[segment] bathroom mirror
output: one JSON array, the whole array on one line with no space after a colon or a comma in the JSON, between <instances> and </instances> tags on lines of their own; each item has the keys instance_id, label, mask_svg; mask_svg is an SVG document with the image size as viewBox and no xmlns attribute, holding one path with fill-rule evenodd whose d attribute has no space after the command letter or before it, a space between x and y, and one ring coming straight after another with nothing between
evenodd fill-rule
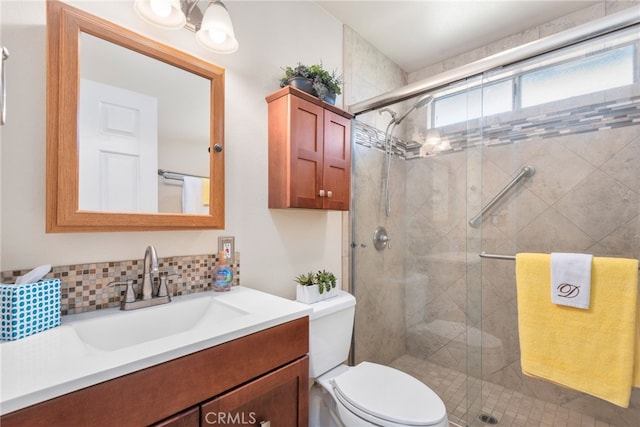
<instances>
[{"instance_id":1,"label":"bathroom mirror","mask_svg":"<svg viewBox=\"0 0 640 427\"><path fill-rule=\"evenodd\" d=\"M219 229L224 227L224 69L147 38L59 1L47 1L47 232Z\"/></svg>"}]
</instances>

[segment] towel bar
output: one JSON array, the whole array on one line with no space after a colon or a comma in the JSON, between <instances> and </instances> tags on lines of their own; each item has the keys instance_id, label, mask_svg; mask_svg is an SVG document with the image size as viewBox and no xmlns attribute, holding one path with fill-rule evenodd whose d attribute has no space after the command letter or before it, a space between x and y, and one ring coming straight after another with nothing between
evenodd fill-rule
<instances>
[{"instance_id":1,"label":"towel bar","mask_svg":"<svg viewBox=\"0 0 640 427\"><path fill-rule=\"evenodd\" d=\"M494 254L483 252L481 252L478 257L490 259L509 260L514 260L514 262L516 258L515 255ZM640 265L639 268L640 270Z\"/></svg>"},{"instance_id":2,"label":"towel bar","mask_svg":"<svg viewBox=\"0 0 640 427\"><path fill-rule=\"evenodd\" d=\"M185 176L200 178L210 178L208 177L195 175L176 172L171 171L164 169L158 169L158 175L161 176L166 179L176 180L183 181Z\"/></svg>"}]
</instances>

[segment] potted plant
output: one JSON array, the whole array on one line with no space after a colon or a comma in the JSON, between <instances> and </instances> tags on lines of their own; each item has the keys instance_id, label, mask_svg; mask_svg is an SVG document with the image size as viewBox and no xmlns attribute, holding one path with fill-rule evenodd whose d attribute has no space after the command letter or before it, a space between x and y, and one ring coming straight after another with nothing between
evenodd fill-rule
<instances>
[{"instance_id":1,"label":"potted plant","mask_svg":"<svg viewBox=\"0 0 640 427\"><path fill-rule=\"evenodd\" d=\"M308 304L316 302L335 296L338 293L332 290L336 288L337 279L333 273L323 270L315 273L311 272L299 275L293 280L297 283L296 294L296 300Z\"/></svg>"},{"instance_id":2,"label":"potted plant","mask_svg":"<svg viewBox=\"0 0 640 427\"><path fill-rule=\"evenodd\" d=\"M313 87L313 80L310 76L309 67L300 63L295 67L288 67L283 68L284 74L280 81L280 87L291 86L313 95L316 96Z\"/></svg>"},{"instance_id":3,"label":"potted plant","mask_svg":"<svg viewBox=\"0 0 640 427\"><path fill-rule=\"evenodd\" d=\"M320 99L333 105L335 105L336 95L341 94L342 77L335 72L337 71L328 72L322 67L322 63L311 65L309 68L310 75L313 80L313 88Z\"/></svg>"},{"instance_id":4,"label":"potted plant","mask_svg":"<svg viewBox=\"0 0 640 427\"><path fill-rule=\"evenodd\" d=\"M307 66L300 63L295 67L287 67L283 68L284 74L280 81L280 87L292 86L311 94L333 105L335 104L336 95L341 94L342 76L338 75L336 71L329 72L323 68L321 61L320 63Z\"/></svg>"}]
</instances>

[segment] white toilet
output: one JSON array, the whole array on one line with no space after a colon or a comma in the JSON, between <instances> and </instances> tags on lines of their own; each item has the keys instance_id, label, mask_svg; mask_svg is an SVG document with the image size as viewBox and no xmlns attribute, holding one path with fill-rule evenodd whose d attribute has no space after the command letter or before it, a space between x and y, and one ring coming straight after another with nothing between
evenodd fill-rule
<instances>
[{"instance_id":1,"label":"white toilet","mask_svg":"<svg viewBox=\"0 0 640 427\"><path fill-rule=\"evenodd\" d=\"M372 426L397 427L416 426L448 427L448 420L444 403L430 388L410 375L393 368L369 362L362 362L353 368L343 364L349 354L355 311L355 298L347 292L337 291L339 295L311 305L313 311L310 315L310 347L309 352L310 378L316 381L310 391L309 422L310 427L349 427Z\"/></svg>"}]
</instances>

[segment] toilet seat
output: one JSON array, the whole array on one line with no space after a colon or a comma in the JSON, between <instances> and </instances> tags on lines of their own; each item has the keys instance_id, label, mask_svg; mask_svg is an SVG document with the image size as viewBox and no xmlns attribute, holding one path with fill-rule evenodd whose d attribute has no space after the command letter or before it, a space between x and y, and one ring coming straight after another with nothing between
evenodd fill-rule
<instances>
[{"instance_id":1,"label":"toilet seat","mask_svg":"<svg viewBox=\"0 0 640 427\"><path fill-rule=\"evenodd\" d=\"M331 380L336 398L351 411L369 422L384 426L430 426L440 424L446 417L446 409L440 398L427 386L410 375L390 367L368 362L363 362L358 365L339 375Z\"/></svg>"}]
</instances>

